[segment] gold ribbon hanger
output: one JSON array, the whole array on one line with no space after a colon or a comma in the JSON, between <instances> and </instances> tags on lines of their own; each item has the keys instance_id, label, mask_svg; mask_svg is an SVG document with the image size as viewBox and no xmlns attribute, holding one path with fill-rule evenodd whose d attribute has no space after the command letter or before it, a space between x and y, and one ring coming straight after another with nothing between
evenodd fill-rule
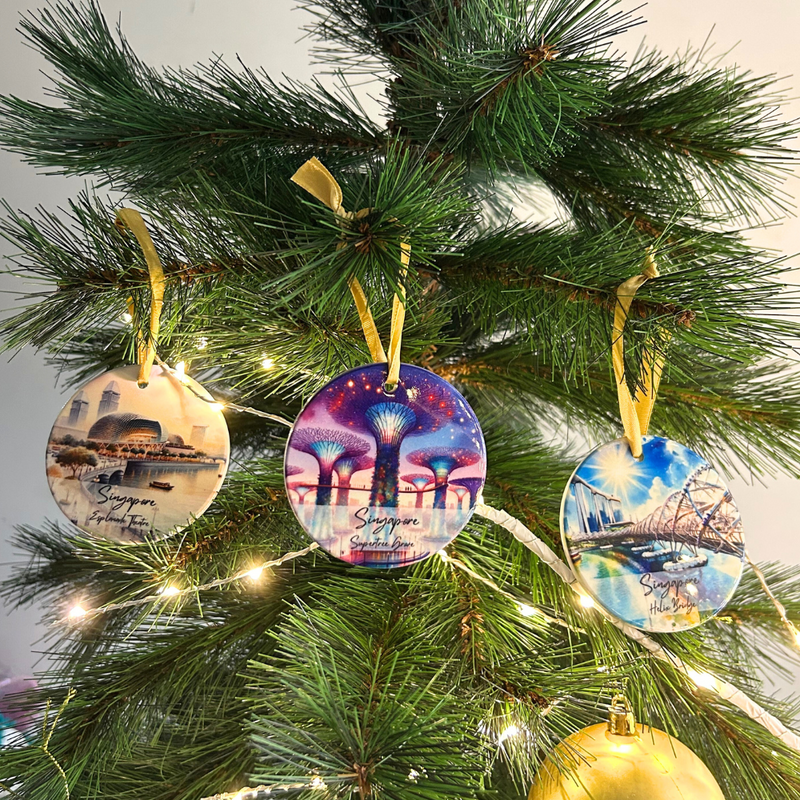
<instances>
[{"instance_id":1,"label":"gold ribbon hanger","mask_svg":"<svg viewBox=\"0 0 800 800\"><path fill-rule=\"evenodd\" d=\"M128 308L132 318L136 342L137 365L139 365L138 384L139 388L147 388L150 374L156 354L156 348L160 327L160 320L166 284L163 268L148 230L140 213L134 209L122 208L117 211L117 220L134 234L143 252L148 267L151 295L149 329L146 335L137 321L135 304L132 297L128 297Z\"/></svg>"},{"instance_id":2,"label":"gold ribbon hanger","mask_svg":"<svg viewBox=\"0 0 800 800\"><path fill-rule=\"evenodd\" d=\"M348 285L355 302L364 334L371 356L375 362L388 362L387 390L393 391L399 381L400 355L406 307L405 291L403 284L409 266L411 249L409 243L403 241L401 249L400 289L394 296L388 357L384 349L363 288L355 275L348 278ZM371 209L362 209L357 212L347 212L342 205L342 190L335 178L316 157L312 157L296 171L290 179L329 208L339 217L346 220L360 219L368 214Z\"/></svg>"},{"instance_id":3,"label":"gold ribbon hanger","mask_svg":"<svg viewBox=\"0 0 800 800\"><path fill-rule=\"evenodd\" d=\"M612 332L612 359L617 387L619 406L625 437L629 444L632 455L638 460L642 458L642 437L647 434L664 366L664 355L655 355L652 345L646 345L643 354L642 371L640 377L640 388L632 395L625 380L623 331L631 305L638 289L648 280L659 276L659 272L651 253L647 254L645 268L640 274L632 277L620 285L616 291L616 300ZM662 330L661 337L668 339L668 332Z\"/></svg>"}]
</instances>

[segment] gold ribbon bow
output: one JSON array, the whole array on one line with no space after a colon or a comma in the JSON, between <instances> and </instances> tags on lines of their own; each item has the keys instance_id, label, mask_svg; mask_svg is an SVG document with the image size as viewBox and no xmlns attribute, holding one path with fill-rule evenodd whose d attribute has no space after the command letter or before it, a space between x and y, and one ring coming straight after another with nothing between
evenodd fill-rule
<instances>
[{"instance_id":1,"label":"gold ribbon bow","mask_svg":"<svg viewBox=\"0 0 800 800\"><path fill-rule=\"evenodd\" d=\"M160 320L166 283L162 265L141 214L134 209L122 208L117 211L117 221L131 230L141 247L148 267L151 296L149 330L146 335L136 320L136 311L132 296L128 300L128 307L133 323L136 341L137 364L139 365L138 386L143 389L148 385L150 373L155 359L157 342L160 328Z\"/></svg>"},{"instance_id":2,"label":"gold ribbon bow","mask_svg":"<svg viewBox=\"0 0 800 800\"><path fill-rule=\"evenodd\" d=\"M402 286L410 261L410 245L405 242L401 244L401 268L399 292L395 294L393 304L388 359L362 287L355 275L348 278L348 285L355 302L364 334L371 356L375 362L388 362L388 374L385 386L391 391L399 383L400 354L405 313L405 291ZM369 213L369 209L363 209L357 212L347 212L342 206L342 191L336 179L316 157L312 157L299 168L291 179L342 218L349 220L358 219Z\"/></svg>"},{"instance_id":3,"label":"gold ribbon bow","mask_svg":"<svg viewBox=\"0 0 800 800\"><path fill-rule=\"evenodd\" d=\"M617 385L620 413L626 438L635 459L642 459L642 437L647 434L662 374L664 362L664 356L654 357L647 346L644 351L640 387L632 397L625 379L624 370L624 349L623 330L632 303L638 289L648 280L659 276L659 272L651 254L647 254L645 269L641 273L625 281L616 289L616 301L612 332L612 360ZM661 334L666 338L668 333Z\"/></svg>"}]
</instances>

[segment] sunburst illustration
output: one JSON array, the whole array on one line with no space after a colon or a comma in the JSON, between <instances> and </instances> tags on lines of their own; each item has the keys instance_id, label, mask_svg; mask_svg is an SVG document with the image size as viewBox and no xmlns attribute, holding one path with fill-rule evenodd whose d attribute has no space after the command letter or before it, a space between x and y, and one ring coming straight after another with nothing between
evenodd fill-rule
<instances>
[{"instance_id":1,"label":"sunburst illustration","mask_svg":"<svg viewBox=\"0 0 800 800\"><path fill-rule=\"evenodd\" d=\"M603 448L598 454L595 462L590 465L586 465L587 470L591 470L595 478L603 482L607 490L626 502L630 501L631 495L648 487L648 482L642 474L639 462L635 460L631 454L627 444L623 443L614 447Z\"/></svg>"}]
</instances>

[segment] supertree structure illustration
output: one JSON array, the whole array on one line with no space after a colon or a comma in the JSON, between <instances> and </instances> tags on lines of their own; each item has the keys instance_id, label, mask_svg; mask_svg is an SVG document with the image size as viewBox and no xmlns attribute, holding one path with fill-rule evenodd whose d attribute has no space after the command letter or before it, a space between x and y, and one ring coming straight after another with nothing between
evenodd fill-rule
<instances>
[{"instance_id":1,"label":"supertree structure illustration","mask_svg":"<svg viewBox=\"0 0 800 800\"><path fill-rule=\"evenodd\" d=\"M407 457L409 462L415 465L429 469L435 476L434 509L445 509L449 475L454 470L473 465L480 461L481 456L478 452L461 447L445 447L440 446L421 449L411 452Z\"/></svg>"},{"instance_id":2,"label":"supertree structure illustration","mask_svg":"<svg viewBox=\"0 0 800 800\"><path fill-rule=\"evenodd\" d=\"M469 493L469 508L473 508L476 502L478 494L483 486L484 480L479 477L469 477L467 478L461 478L450 481L450 486L454 488L459 487L465 488Z\"/></svg>"},{"instance_id":3,"label":"supertree structure illustration","mask_svg":"<svg viewBox=\"0 0 800 800\"><path fill-rule=\"evenodd\" d=\"M349 503L349 494L351 477L356 472L371 468L374 462L372 458L367 455L369 449L365 442L364 446L363 453L353 454L349 454L341 457L335 462L334 467L338 479L336 504L342 506L347 506Z\"/></svg>"},{"instance_id":4,"label":"supertree structure illustration","mask_svg":"<svg viewBox=\"0 0 800 800\"><path fill-rule=\"evenodd\" d=\"M370 496L370 505L393 507L398 505L398 479L400 444L417 422L416 414L407 406L393 402L385 402L371 406L365 414L376 440L377 446L377 453L373 477L373 484Z\"/></svg>"},{"instance_id":5,"label":"supertree structure illustration","mask_svg":"<svg viewBox=\"0 0 800 800\"><path fill-rule=\"evenodd\" d=\"M294 465L286 465L284 472L286 478L288 478L300 474L304 471L301 467ZM287 484L287 489L296 493L300 497L299 493L296 490L296 484ZM300 504L302 505L305 494L304 492L302 499L300 498Z\"/></svg>"},{"instance_id":6,"label":"supertree structure illustration","mask_svg":"<svg viewBox=\"0 0 800 800\"><path fill-rule=\"evenodd\" d=\"M294 483L290 484L288 488L296 493L299 501L299 505L304 505L305 498L308 493L314 488L306 484L298 483Z\"/></svg>"},{"instance_id":7,"label":"supertree structure illustration","mask_svg":"<svg viewBox=\"0 0 800 800\"><path fill-rule=\"evenodd\" d=\"M457 508L461 510L462 506L464 497L468 494L468 490L466 487L459 485L455 485L454 483L450 483L449 488L456 494L457 500Z\"/></svg>"},{"instance_id":8,"label":"supertree structure illustration","mask_svg":"<svg viewBox=\"0 0 800 800\"><path fill-rule=\"evenodd\" d=\"M415 508L422 508L424 499L423 490L435 481L433 475L422 473L413 473L401 476L402 480L414 486L416 490L416 499Z\"/></svg>"},{"instance_id":9,"label":"supertree structure illustration","mask_svg":"<svg viewBox=\"0 0 800 800\"><path fill-rule=\"evenodd\" d=\"M328 411L333 420L358 432L370 434L375 440L377 449L369 504L374 507L396 507L398 503L400 449L405 437L433 433L441 427L439 415L430 413L425 393L431 394L438 377L431 375L429 379L422 370L418 370L421 376L411 392L400 384L391 397L385 394L382 384L384 367L369 367L344 377L329 388Z\"/></svg>"},{"instance_id":10,"label":"supertree structure illustration","mask_svg":"<svg viewBox=\"0 0 800 800\"><path fill-rule=\"evenodd\" d=\"M349 454L356 455L366 452L367 446L363 439L348 432L331 429L317 428L302 428L294 430L291 440L291 447L297 450L314 456L319 465L319 472L316 505L330 505L333 469L337 460Z\"/></svg>"}]
</instances>

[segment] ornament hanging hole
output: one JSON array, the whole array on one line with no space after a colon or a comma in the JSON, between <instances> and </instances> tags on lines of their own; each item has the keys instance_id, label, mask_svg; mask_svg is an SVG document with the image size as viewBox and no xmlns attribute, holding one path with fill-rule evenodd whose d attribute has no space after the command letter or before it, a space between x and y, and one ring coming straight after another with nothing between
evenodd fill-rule
<instances>
[{"instance_id":1,"label":"ornament hanging hole","mask_svg":"<svg viewBox=\"0 0 800 800\"><path fill-rule=\"evenodd\" d=\"M630 454L633 459L638 462L642 462L644 459L644 453L642 452L638 457L634 455L632 444L627 436L623 437L627 443Z\"/></svg>"}]
</instances>

